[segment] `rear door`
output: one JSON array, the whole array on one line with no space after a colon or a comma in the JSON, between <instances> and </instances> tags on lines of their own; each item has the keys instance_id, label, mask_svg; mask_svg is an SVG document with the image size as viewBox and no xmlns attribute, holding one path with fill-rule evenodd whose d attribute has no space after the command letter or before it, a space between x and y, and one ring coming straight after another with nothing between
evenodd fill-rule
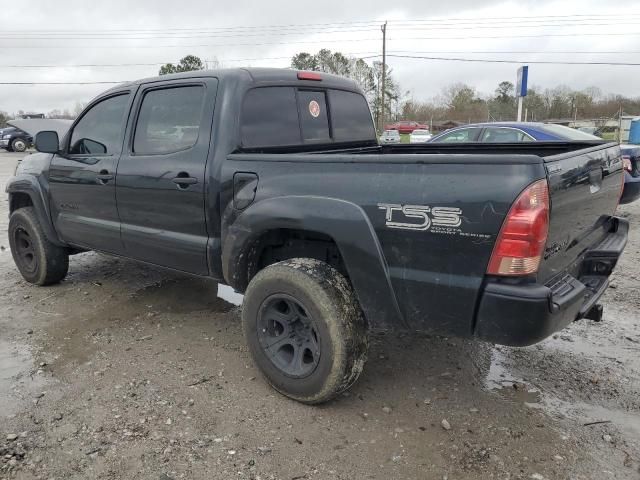
<instances>
[{"instance_id":1,"label":"rear door","mask_svg":"<svg viewBox=\"0 0 640 480\"><path fill-rule=\"evenodd\" d=\"M115 175L117 164L121 154L126 121L129 111L133 94L129 89L111 94L97 101L85 111L66 137L66 143L61 154L55 155L51 162L49 171L50 197L52 220L59 235L64 241L79 246L115 253L121 253L120 222L116 206L115 187Z\"/></svg>"},{"instance_id":2,"label":"rear door","mask_svg":"<svg viewBox=\"0 0 640 480\"><path fill-rule=\"evenodd\" d=\"M122 226L122 237L126 255L155 264L202 275L208 274L206 247L208 238L204 206L205 196L205 172L210 143L213 113L218 81L212 77L149 84L141 87L136 98L135 115L127 134L127 150L118 165L116 195Z\"/></svg>"}]
</instances>

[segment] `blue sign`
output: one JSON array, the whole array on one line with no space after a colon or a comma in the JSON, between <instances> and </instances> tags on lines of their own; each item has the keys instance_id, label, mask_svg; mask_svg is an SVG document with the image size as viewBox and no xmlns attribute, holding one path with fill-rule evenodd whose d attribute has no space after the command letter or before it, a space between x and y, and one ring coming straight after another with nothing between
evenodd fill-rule
<instances>
[{"instance_id":1,"label":"blue sign","mask_svg":"<svg viewBox=\"0 0 640 480\"><path fill-rule=\"evenodd\" d=\"M516 96L519 97L525 97L527 94L528 69L528 66L523 66L518 69L517 73Z\"/></svg>"}]
</instances>

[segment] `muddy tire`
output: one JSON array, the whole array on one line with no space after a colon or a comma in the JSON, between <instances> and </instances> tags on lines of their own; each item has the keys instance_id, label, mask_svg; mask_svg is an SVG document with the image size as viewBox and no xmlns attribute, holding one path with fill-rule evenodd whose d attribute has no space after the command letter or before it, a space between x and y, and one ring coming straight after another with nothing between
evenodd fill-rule
<instances>
[{"instance_id":1,"label":"muddy tire","mask_svg":"<svg viewBox=\"0 0 640 480\"><path fill-rule=\"evenodd\" d=\"M35 213L33 207L26 207L16 210L11 214L8 231L11 250L14 261L23 277L30 283L43 286L60 282L66 275L68 271L68 254L65 248L54 245L46 237Z\"/></svg>"},{"instance_id":2,"label":"muddy tire","mask_svg":"<svg viewBox=\"0 0 640 480\"><path fill-rule=\"evenodd\" d=\"M326 263L314 259L298 258L280 262L262 269L251 281L245 294L242 315L243 328L252 357L268 382L280 393L303 403L316 404L328 401L351 386L358 378L365 364L368 347L368 330L358 302L350 285L340 273Z\"/></svg>"}]
</instances>

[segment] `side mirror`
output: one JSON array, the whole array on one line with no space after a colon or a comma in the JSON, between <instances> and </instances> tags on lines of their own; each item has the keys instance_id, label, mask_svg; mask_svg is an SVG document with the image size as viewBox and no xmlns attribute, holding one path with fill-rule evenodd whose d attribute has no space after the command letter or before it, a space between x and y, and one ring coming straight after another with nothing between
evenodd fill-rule
<instances>
[{"instance_id":1,"label":"side mirror","mask_svg":"<svg viewBox=\"0 0 640 480\"><path fill-rule=\"evenodd\" d=\"M35 147L37 151L44 153L49 153L54 154L60 151L59 143L58 135L56 131L41 131L36 134L35 141Z\"/></svg>"}]
</instances>

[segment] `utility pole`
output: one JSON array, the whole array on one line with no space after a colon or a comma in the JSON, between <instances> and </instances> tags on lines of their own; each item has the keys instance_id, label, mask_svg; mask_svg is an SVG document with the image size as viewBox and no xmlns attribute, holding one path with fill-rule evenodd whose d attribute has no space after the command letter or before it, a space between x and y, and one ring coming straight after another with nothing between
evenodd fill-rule
<instances>
[{"instance_id":1,"label":"utility pole","mask_svg":"<svg viewBox=\"0 0 640 480\"><path fill-rule=\"evenodd\" d=\"M382 133L384 129L385 118L385 94L386 72L386 36L387 20L381 27L381 30L383 35L382 56L382 67L381 90L381 103L380 124L379 128L381 133Z\"/></svg>"}]
</instances>

